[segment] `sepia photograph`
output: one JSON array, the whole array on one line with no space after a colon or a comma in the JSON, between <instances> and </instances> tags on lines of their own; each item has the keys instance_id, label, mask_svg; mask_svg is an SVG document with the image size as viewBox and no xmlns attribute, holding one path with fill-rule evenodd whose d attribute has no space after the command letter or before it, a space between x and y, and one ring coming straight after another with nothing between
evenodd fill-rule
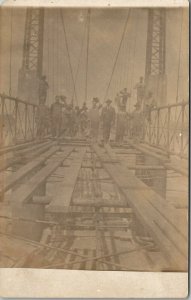
<instances>
[{"instance_id":1,"label":"sepia photograph","mask_svg":"<svg viewBox=\"0 0 191 300\"><path fill-rule=\"evenodd\" d=\"M0 9L0 268L55 269L96 271L177 272L188 272L188 201L189 114L189 12L187 7L80 7L2 7Z\"/></svg>"}]
</instances>

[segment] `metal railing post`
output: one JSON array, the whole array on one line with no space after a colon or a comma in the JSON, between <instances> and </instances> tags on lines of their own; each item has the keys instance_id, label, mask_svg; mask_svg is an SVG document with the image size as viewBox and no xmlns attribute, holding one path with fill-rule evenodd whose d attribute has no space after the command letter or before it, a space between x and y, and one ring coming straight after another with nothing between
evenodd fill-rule
<instances>
[{"instance_id":1,"label":"metal railing post","mask_svg":"<svg viewBox=\"0 0 191 300\"><path fill-rule=\"evenodd\" d=\"M148 130L149 138L149 142L151 145L151 133L152 119L152 112L150 112L151 116L150 114L150 122L147 123L149 123L148 127L149 126Z\"/></svg>"},{"instance_id":2,"label":"metal railing post","mask_svg":"<svg viewBox=\"0 0 191 300\"><path fill-rule=\"evenodd\" d=\"M1 129L0 127L1 133L0 132L1 139L0 143L1 147L3 145L3 141L4 135L3 136L4 126L4 111L5 97L3 96L1 96L1 106L2 104L1 111Z\"/></svg>"},{"instance_id":3,"label":"metal railing post","mask_svg":"<svg viewBox=\"0 0 191 300\"><path fill-rule=\"evenodd\" d=\"M157 133L157 137L156 144L159 145L159 139L160 127L159 129L160 123L160 108L158 108L157 111L157 129L156 127Z\"/></svg>"},{"instance_id":4,"label":"metal railing post","mask_svg":"<svg viewBox=\"0 0 191 300\"><path fill-rule=\"evenodd\" d=\"M26 103L25 105L25 125L24 129L25 127L24 132L25 140L27 140L27 109L28 107Z\"/></svg>"},{"instance_id":5,"label":"metal railing post","mask_svg":"<svg viewBox=\"0 0 191 300\"><path fill-rule=\"evenodd\" d=\"M32 136L34 140L35 134L35 106L33 106L33 114L32 123L33 121L32 126L32 135L34 136Z\"/></svg>"},{"instance_id":6,"label":"metal railing post","mask_svg":"<svg viewBox=\"0 0 191 300\"><path fill-rule=\"evenodd\" d=\"M182 112L181 125L181 130L180 134L181 140L181 146L180 153L181 157L183 155L184 143L184 123L185 117L184 119L185 113L185 104L183 104L182 107L181 114Z\"/></svg>"},{"instance_id":7,"label":"metal railing post","mask_svg":"<svg viewBox=\"0 0 191 300\"><path fill-rule=\"evenodd\" d=\"M170 122L171 112L171 108L169 105L168 109L168 113L167 126L167 151L170 152Z\"/></svg>"},{"instance_id":8,"label":"metal railing post","mask_svg":"<svg viewBox=\"0 0 191 300\"><path fill-rule=\"evenodd\" d=\"M17 128L18 114L18 103L15 99L15 133L14 131L15 139L15 143L17 140Z\"/></svg>"}]
</instances>

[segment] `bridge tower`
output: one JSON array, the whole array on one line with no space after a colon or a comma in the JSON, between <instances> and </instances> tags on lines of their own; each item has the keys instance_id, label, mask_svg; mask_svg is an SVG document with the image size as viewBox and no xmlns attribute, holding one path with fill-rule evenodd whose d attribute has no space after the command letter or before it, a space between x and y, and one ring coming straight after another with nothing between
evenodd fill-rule
<instances>
[{"instance_id":1,"label":"bridge tower","mask_svg":"<svg viewBox=\"0 0 191 300\"><path fill-rule=\"evenodd\" d=\"M38 103L38 93L39 79L42 75L43 53L43 42L44 20L44 8L27 8L26 12L26 16L24 38L23 55L22 62L22 66L19 72L18 89L18 97L30 102L34 103Z\"/></svg>"},{"instance_id":2,"label":"bridge tower","mask_svg":"<svg viewBox=\"0 0 191 300\"><path fill-rule=\"evenodd\" d=\"M167 80L165 72L165 56L166 46L165 48L166 40L166 13L165 8L153 8L148 10L148 24L147 35L146 58L145 76L146 90L146 94L150 91L152 92L158 106L166 103L166 82Z\"/></svg>"}]
</instances>

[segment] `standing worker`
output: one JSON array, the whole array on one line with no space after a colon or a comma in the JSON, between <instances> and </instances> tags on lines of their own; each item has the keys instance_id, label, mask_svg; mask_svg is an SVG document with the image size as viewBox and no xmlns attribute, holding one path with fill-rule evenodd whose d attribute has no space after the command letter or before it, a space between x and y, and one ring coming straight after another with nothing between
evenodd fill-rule
<instances>
[{"instance_id":1,"label":"standing worker","mask_svg":"<svg viewBox=\"0 0 191 300\"><path fill-rule=\"evenodd\" d=\"M140 77L140 78L139 82L135 85L134 89L138 90L137 91L137 104L139 104L142 108L142 104L145 92L145 86L143 81L143 77Z\"/></svg>"},{"instance_id":2,"label":"standing worker","mask_svg":"<svg viewBox=\"0 0 191 300\"><path fill-rule=\"evenodd\" d=\"M80 110L81 111L87 111L88 108L87 107L86 102L84 102Z\"/></svg>"},{"instance_id":3,"label":"standing worker","mask_svg":"<svg viewBox=\"0 0 191 300\"><path fill-rule=\"evenodd\" d=\"M98 103L99 103L99 99L96 97L94 97L92 103L92 108L89 110L88 115L89 120L90 124L90 135L92 142L96 142L95 143L98 141L99 131L99 124L100 119Z\"/></svg>"},{"instance_id":4,"label":"standing worker","mask_svg":"<svg viewBox=\"0 0 191 300\"><path fill-rule=\"evenodd\" d=\"M54 102L51 106L51 113L52 129L52 134L54 137L58 137L59 136L61 132L62 120L62 105L59 100L59 96L56 96L55 99L55 104Z\"/></svg>"},{"instance_id":5,"label":"standing worker","mask_svg":"<svg viewBox=\"0 0 191 300\"><path fill-rule=\"evenodd\" d=\"M135 110L132 113L132 136L136 143L142 140L143 138L143 115L140 104L138 103L137 103L133 106L135 106Z\"/></svg>"},{"instance_id":6,"label":"standing worker","mask_svg":"<svg viewBox=\"0 0 191 300\"><path fill-rule=\"evenodd\" d=\"M74 136L79 135L80 123L80 110L79 106L76 106L74 110L73 116L74 118L73 117L74 127Z\"/></svg>"},{"instance_id":7,"label":"standing worker","mask_svg":"<svg viewBox=\"0 0 191 300\"><path fill-rule=\"evenodd\" d=\"M151 122L151 111L155 106L156 108L156 103L153 97L153 94L150 90L145 98L144 102L143 111L145 119L149 122Z\"/></svg>"},{"instance_id":8,"label":"standing worker","mask_svg":"<svg viewBox=\"0 0 191 300\"><path fill-rule=\"evenodd\" d=\"M132 94L128 93L126 88L124 88L123 91L120 92L120 96L116 97L116 102L118 111L117 114L116 134L116 142L122 144L127 126L127 114L126 110L128 97L132 96L130 95Z\"/></svg>"},{"instance_id":9,"label":"standing worker","mask_svg":"<svg viewBox=\"0 0 191 300\"><path fill-rule=\"evenodd\" d=\"M37 131L37 138L42 139L44 137L47 132L48 126L48 115L49 113L48 108L45 104L45 100L41 100L39 105L38 105L36 117Z\"/></svg>"},{"instance_id":10,"label":"standing worker","mask_svg":"<svg viewBox=\"0 0 191 300\"><path fill-rule=\"evenodd\" d=\"M67 101L67 97L65 95L61 95L60 97L59 95L60 102L61 100L62 110L62 123L61 127L60 134L64 134L65 133L66 123L66 113Z\"/></svg>"},{"instance_id":11,"label":"standing worker","mask_svg":"<svg viewBox=\"0 0 191 300\"><path fill-rule=\"evenodd\" d=\"M80 110L80 132L82 136L86 135L87 128L88 118L88 109L87 107L82 110Z\"/></svg>"},{"instance_id":12,"label":"standing worker","mask_svg":"<svg viewBox=\"0 0 191 300\"><path fill-rule=\"evenodd\" d=\"M112 100L108 99L106 102L106 106L102 109L101 117L103 132L103 136L104 144L107 144L109 141L110 137L111 129L115 122L115 109L111 106Z\"/></svg>"},{"instance_id":13,"label":"standing worker","mask_svg":"<svg viewBox=\"0 0 191 300\"><path fill-rule=\"evenodd\" d=\"M128 91L127 93L127 88L124 88L120 93L121 99L120 104L122 108L123 106L123 111L126 110L127 102L128 98L132 96L131 95Z\"/></svg>"},{"instance_id":14,"label":"standing worker","mask_svg":"<svg viewBox=\"0 0 191 300\"><path fill-rule=\"evenodd\" d=\"M39 102L44 101L45 103L47 96L47 91L49 87L48 82L46 80L46 76L42 76L40 79L39 86Z\"/></svg>"}]
</instances>

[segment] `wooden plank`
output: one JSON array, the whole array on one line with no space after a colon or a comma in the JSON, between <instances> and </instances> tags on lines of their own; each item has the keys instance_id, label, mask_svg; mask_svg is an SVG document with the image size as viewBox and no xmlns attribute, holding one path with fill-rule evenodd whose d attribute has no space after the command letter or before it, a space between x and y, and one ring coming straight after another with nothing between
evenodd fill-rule
<instances>
[{"instance_id":1,"label":"wooden plank","mask_svg":"<svg viewBox=\"0 0 191 300\"><path fill-rule=\"evenodd\" d=\"M171 162L170 159L171 158L165 158L164 154L160 154L156 153L156 148L152 147L152 149L150 146L150 150L145 147L145 145L143 146L142 144L138 145L136 145L129 141L128 143L133 147L138 150L145 154L152 156L159 160L167 169L171 169L183 175L184 176L188 176L188 170L181 166L177 164Z\"/></svg>"},{"instance_id":2,"label":"wooden plank","mask_svg":"<svg viewBox=\"0 0 191 300\"><path fill-rule=\"evenodd\" d=\"M61 142L58 144L62 146L66 146L81 147L85 147L90 145L87 143L76 143L68 141L68 142L63 143L65 142Z\"/></svg>"},{"instance_id":3,"label":"wooden plank","mask_svg":"<svg viewBox=\"0 0 191 300\"><path fill-rule=\"evenodd\" d=\"M155 152L153 148L153 150L149 150L143 147L139 144L136 144L130 141L128 141L128 145L129 143L132 147L141 152L157 159L161 162L165 163L170 162L170 160L166 155L166 157L163 155L161 155Z\"/></svg>"},{"instance_id":4,"label":"wooden plank","mask_svg":"<svg viewBox=\"0 0 191 300\"><path fill-rule=\"evenodd\" d=\"M188 169L184 169L186 168L179 166L181 165L177 165L173 163L165 163L164 166L168 169L174 170L176 172L186 177L188 177Z\"/></svg>"},{"instance_id":5,"label":"wooden plank","mask_svg":"<svg viewBox=\"0 0 191 300\"><path fill-rule=\"evenodd\" d=\"M11 202L20 203L20 204L25 203L32 197L34 193L47 179L62 163L70 154L72 152L73 148L67 148L65 152L58 156L56 162L55 160L50 162L43 168L38 172L27 182L23 184L16 190L11 194L10 199Z\"/></svg>"},{"instance_id":6,"label":"wooden plank","mask_svg":"<svg viewBox=\"0 0 191 300\"><path fill-rule=\"evenodd\" d=\"M14 156L18 157L19 156L24 156L29 153L35 151L39 150L41 148L45 147L49 145L53 145L53 142L51 141L47 141L47 142L40 144L33 145L32 147L28 147L24 149L20 150L20 149L16 151L14 151Z\"/></svg>"},{"instance_id":7,"label":"wooden plank","mask_svg":"<svg viewBox=\"0 0 191 300\"><path fill-rule=\"evenodd\" d=\"M115 153L119 155L120 154L126 155L126 156L130 155L128 156L133 155L137 155L141 154L141 152L136 150L137 149L127 149L123 151L121 150L115 151ZM114 149L116 150L115 147Z\"/></svg>"},{"instance_id":8,"label":"wooden plank","mask_svg":"<svg viewBox=\"0 0 191 300\"><path fill-rule=\"evenodd\" d=\"M0 171L2 171L9 167L13 163L14 159L13 153L11 152L12 153L5 154L1 156L0 161Z\"/></svg>"},{"instance_id":9,"label":"wooden plank","mask_svg":"<svg viewBox=\"0 0 191 300\"><path fill-rule=\"evenodd\" d=\"M170 205L170 213L169 220L165 217L168 217L168 212L166 215L165 209L166 211L165 201L162 201L162 206L160 202L160 209L154 205L157 201L155 200L162 198L154 192L150 190L147 186L134 176L132 174L129 170L125 169L120 165L114 165L106 163L103 163L106 170L126 196L130 206L134 209L135 213L142 223L145 224L154 239L168 257L170 262L171 262L172 266L177 266L177 269L185 270L187 267L187 237L183 236L179 230L180 224L176 219L177 216L174 209ZM103 150L97 146L93 145L93 148L100 159L104 161L106 154L104 154ZM183 230L185 235L186 230ZM148 192L151 191L151 194ZM172 222L173 219L174 225Z\"/></svg>"},{"instance_id":10,"label":"wooden plank","mask_svg":"<svg viewBox=\"0 0 191 300\"><path fill-rule=\"evenodd\" d=\"M36 142L38 141L26 142L21 144L5 147L1 148L0 151L0 155L4 154L8 152L19 150L19 149L23 149L31 145L40 144L45 142L45 140L41 140L43 141L40 141Z\"/></svg>"},{"instance_id":11,"label":"wooden plank","mask_svg":"<svg viewBox=\"0 0 191 300\"><path fill-rule=\"evenodd\" d=\"M153 151L157 153L162 155L163 156L167 156L168 154L168 152L160 148L157 148L157 147L153 145L154 146L144 143L140 143L140 146L152 152Z\"/></svg>"},{"instance_id":12,"label":"wooden plank","mask_svg":"<svg viewBox=\"0 0 191 300\"><path fill-rule=\"evenodd\" d=\"M64 215L70 216L73 217L77 217L81 216L82 217L86 216L93 217L95 214L95 205L94 207L88 206L74 206L72 205L68 206L64 206L64 204L61 208L61 212L59 209L57 212L57 213L61 213ZM123 207L115 208L117 207L101 207L99 211L99 215L112 216L125 217L130 214L130 216L133 212L131 208Z\"/></svg>"},{"instance_id":13,"label":"wooden plank","mask_svg":"<svg viewBox=\"0 0 191 300\"><path fill-rule=\"evenodd\" d=\"M46 151L54 146L58 145L57 144L56 142L52 142L52 143L45 146L44 146L38 150L36 151L31 152L33 153L27 154L27 157L26 155L25 159L31 161L33 158L37 157L42 154ZM57 149L60 150L60 147Z\"/></svg>"},{"instance_id":14,"label":"wooden plank","mask_svg":"<svg viewBox=\"0 0 191 300\"><path fill-rule=\"evenodd\" d=\"M121 167L125 172L123 177L123 181L122 178L120 184L125 180L124 184L124 188L126 186L126 182L127 174L128 173L128 178L129 188L131 184L131 189L135 188L133 189L141 190L144 195L153 206L158 210L159 210L162 215L167 219L172 221L174 226L176 225L177 230L181 230L183 235L186 239L187 237L187 223L184 222L184 225L182 231L180 227L180 214L177 213L176 209L163 198L154 191L139 179L132 174L131 171L128 172L128 169L124 169L125 163L124 165L124 161L122 161L120 165ZM183 223L183 219L182 221L181 223ZM109 151L108 154L110 155Z\"/></svg>"},{"instance_id":15,"label":"wooden plank","mask_svg":"<svg viewBox=\"0 0 191 300\"><path fill-rule=\"evenodd\" d=\"M158 195L152 190L149 187L146 191L145 187L146 187L144 183L136 178L134 178L134 180L136 183L137 189L142 189L144 194L145 192L147 197L148 195L149 199L148 197L149 202L152 198L152 205L153 205L163 213L163 214L174 222L176 222L177 219L178 221L178 216L176 213L176 212L171 205L168 205L168 202L164 199ZM187 230L183 231L183 235L187 236L186 231ZM180 225L177 221L177 228L178 230L180 226L178 225ZM186 229L186 226L183 228Z\"/></svg>"},{"instance_id":16,"label":"wooden plank","mask_svg":"<svg viewBox=\"0 0 191 300\"><path fill-rule=\"evenodd\" d=\"M15 157L14 153L9 153L6 155L1 157L0 162L0 171L2 171L17 163L24 162L24 158L21 156L18 157L18 156ZM41 149L35 152L35 151L30 155L30 159L34 158L34 157L39 155L51 147L55 143L49 144L44 146L44 144Z\"/></svg>"},{"instance_id":17,"label":"wooden plank","mask_svg":"<svg viewBox=\"0 0 191 300\"><path fill-rule=\"evenodd\" d=\"M71 163L71 166L66 168L65 171L63 180L56 185L55 193L54 196L53 200L47 208L47 211L56 213L57 212L61 212L65 210L65 207L70 205L71 198L73 193L76 181L81 167L83 158L87 149L83 148L82 149L78 149L79 151L74 153L76 154L75 155Z\"/></svg>"},{"instance_id":18,"label":"wooden plank","mask_svg":"<svg viewBox=\"0 0 191 300\"><path fill-rule=\"evenodd\" d=\"M185 168L181 163L169 161L168 163L164 163L164 165L166 168L174 170L174 171L179 173L184 176L188 177L188 168ZM158 149L155 147L150 146L146 144L141 144L141 147L148 149L148 150L153 152L154 151L160 153L161 155L165 155L164 151L160 149Z\"/></svg>"},{"instance_id":19,"label":"wooden plank","mask_svg":"<svg viewBox=\"0 0 191 300\"><path fill-rule=\"evenodd\" d=\"M128 165L128 168L131 170L163 170L165 169L164 166L158 165L141 165L137 164L135 165Z\"/></svg>"},{"instance_id":20,"label":"wooden plank","mask_svg":"<svg viewBox=\"0 0 191 300\"><path fill-rule=\"evenodd\" d=\"M60 148L58 147L54 147L44 153L34 160L28 163L22 167L20 169L9 176L4 180L4 184L2 179L1 177L0 186L0 194L1 194L11 188L17 183L24 177L29 173L42 164L50 157Z\"/></svg>"}]
</instances>

